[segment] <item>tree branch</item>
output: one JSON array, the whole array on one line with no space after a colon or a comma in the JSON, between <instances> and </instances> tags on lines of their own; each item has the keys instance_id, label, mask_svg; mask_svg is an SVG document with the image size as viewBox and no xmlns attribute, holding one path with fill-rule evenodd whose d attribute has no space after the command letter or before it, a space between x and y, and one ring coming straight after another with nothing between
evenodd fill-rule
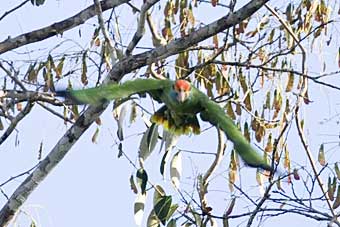
<instances>
[{"instance_id":1,"label":"tree branch","mask_svg":"<svg viewBox=\"0 0 340 227\"><path fill-rule=\"evenodd\" d=\"M6 140L15 129L17 125L31 110L34 104L33 102L28 102L25 107L15 118L11 120L11 124L10 125L4 133L0 138L0 145Z\"/></svg>"},{"instance_id":2,"label":"tree branch","mask_svg":"<svg viewBox=\"0 0 340 227\"><path fill-rule=\"evenodd\" d=\"M25 5L25 4L29 2L29 0L26 0L24 1L18 5L11 9L7 11L0 17L0 21L2 20L8 15L18 9Z\"/></svg>"},{"instance_id":3,"label":"tree branch","mask_svg":"<svg viewBox=\"0 0 340 227\"><path fill-rule=\"evenodd\" d=\"M123 59L119 62L113 68L110 73L111 80L115 81L119 81L125 74L144 66L151 64L159 60L176 54L218 33L239 23L253 14L267 2L270 0L253 0L238 10L223 17L203 27L202 27L183 37L175 39L166 45L158 47L152 50L148 51L135 55L129 56ZM120 75L116 79L114 75Z\"/></svg>"},{"instance_id":4,"label":"tree branch","mask_svg":"<svg viewBox=\"0 0 340 227\"><path fill-rule=\"evenodd\" d=\"M44 102L49 103L55 106L63 106L64 104L54 97L52 94L48 93L41 92L35 91L24 91L8 90L4 90L4 94L2 95L0 95L0 98L8 98L13 100L13 103L16 103L28 101L33 102L40 101Z\"/></svg>"},{"instance_id":5,"label":"tree branch","mask_svg":"<svg viewBox=\"0 0 340 227\"><path fill-rule=\"evenodd\" d=\"M0 54L4 53L10 50L32 43L44 40L53 36L60 34L77 26L84 23L89 19L96 15L95 5L92 5L87 8L83 10L75 15L62 21L58 22L46 27L30 32L23 34L13 38L8 38L0 43ZM116 7L122 4L126 3L131 0L105 0L101 2L101 7L103 11Z\"/></svg>"},{"instance_id":6,"label":"tree branch","mask_svg":"<svg viewBox=\"0 0 340 227\"><path fill-rule=\"evenodd\" d=\"M233 66L249 68L259 69L267 71L277 72L286 73L292 73L299 76L304 76L315 83L323 85L333 89L340 90L340 87L333 84L328 83L318 80L321 78L325 76L329 76L329 74L325 74L317 76L313 76L305 75L301 72L291 69L279 68L275 68L264 66L263 64L259 65L250 64L246 63L238 62L232 62L217 60L213 60L211 63L223 65ZM334 73L338 73L340 72L336 72Z\"/></svg>"},{"instance_id":7,"label":"tree branch","mask_svg":"<svg viewBox=\"0 0 340 227\"><path fill-rule=\"evenodd\" d=\"M124 58L119 62L114 65L104 83L110 83L119 81L124 75L131 72L136 69L147 65L175 54L226 29L239 23L253 14L269 0L252 0L235 12L227 15L208 25L204 26L184 37L171 41L168 45L158 47L153 50ZM28 197L40 183L64 157L74 144L88 128L108 106L108 102L89 106L72 127L61 138L51 151L33 172L21 183L1 210L0 213L0 226L4 226L8 225L11 219ZM4 50L0 43L0 53L5 51ZM125 1L119 1L120 4Z\"/></svg>"},{"instance_id":8,"label":"tree branch","mask_svg":"<svg viewBox=\"0 0 340 227\"><path fill-rule=\"evenodd\" d=\"M102 13L102 8L100 3L99 0L94 0L95 7L98 19L98 22L105 39L108 45L112 55L113 55L114 51L114 44L112 40L109 35L109 33L106 28Z\"/></svg>"},{"instance_id":9,"label":"tree branch","mask_svg":"<svg viewBox=\"0 0 340 227\"><path fill-rule=\"evenodd\" d=\"M145 23L147 15L147 11L156 3L160 1L158 0L147 0L142 6L140 13L139 19L137 27L137 31L135 33L126 50L126 55L130 55L131 53L143 36L145 32Z\"/></svg>"}]
</instances>

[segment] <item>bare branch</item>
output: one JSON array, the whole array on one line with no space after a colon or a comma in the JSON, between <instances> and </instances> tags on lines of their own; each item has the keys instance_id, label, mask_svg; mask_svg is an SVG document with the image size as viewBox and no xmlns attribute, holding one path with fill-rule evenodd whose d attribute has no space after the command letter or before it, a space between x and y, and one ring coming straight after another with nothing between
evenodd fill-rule
<instances>
[{"instance_id":1,"label":"bare branch","mask_svg":"<svg viewBox=\"0 0 340 227\"><path fill-rule=\"evenodd\" d=\"M126 74L136 69L147 65L175 54L185 49L234 25L249 17L265 4L269 0L252 0L235 12L227 15L208 25L204 26L184 37L171 41L168 45L158 47L153 50L142 53L137 55L125 57L119 62L114 65L108 76L105 80L105 84L118 81ZM74 144L80 137L108 106L108 102L89 106L81 116L80 115L75 124L71 127L34 171L21 183L1 210L0 213L0 226L6 226L18 210L28 197L39 184L64 157ZM5 51L0 43L0 53ZM123 4L123 1L118 2Z\"/></svg>"},{"instance_id":2,"label":"bare branch","mask_svg":"<svg viewBox=\"0 0 340 227\"><path fill-rule=\"evenodd\" d=\"M217 151L215 155L215 158L213 162L209 168L204 175L202 179L203 184L205 185L209 182L208 181L209 178L216 169L221 161L224 154L225 147L225 143L224 139L225 137L223 132L219 129L217 129L218 133L218 146Z\"/></svg>"},{"instance_id":3,"label":"bare branch","mask_svg":"<svg viewBox=\"0 0 340 227\"><path fill-rule=\"evenodd\" d=\"M28 103L27 103L25 107L15 118L11 120L11 124L10 125L6 130L2 136L0 138L0 145L6 140L15 129L17 125L31 110L34 104L35 103L30 102Z\"/></svg>"},{"instance_id":4,"label":"bare branch","mask_svg":"<svg viewBox=\"0 0 340 227\"><path fill-rule=\"evenodd\" d=\"M156 3L160 0L146 0L141 9L138 23L137 28L137 30L128 46L126 50L126 55L130 55L131 53L138 43L143 36L145 32L145 23L147 15L147 11Z\"/></svg>"},{"instance_id":5,"label":"bare branch","mask_svg":"<svg viewBox=\"0 0 340 227\"><path fill-rule=\"evenodd\" d=\"M8 15L18 9L25 5L25 4L29 2L29 0L26 0L24 1L18 5L8 11L7 11L0 17L0 21L2 20Z\"/></svg>"},{"instance_id":6,"label":"bare branch","mask_svg":"<svg viewBox=\"0 0 340 227\"><path fill-rule=\"evenodd\" d=\"M301 125L299 116L298 111L297 113L298 107L295 112L295 119L298 132L299 136L300 139L306 153L317 181L321 190L323 195L325 196L327 204L334 218L336 216L329 199L328 194L325 190L323 186L322 180L317 172L317 170L314 159L310 150L306 139L304 135L303 130ZM304 99L300 97L299 99Z\"/></svg>"},{"instance_id":7,"label":"bare branch","mask_svg":"<svg viewBox=\"0 0 340 227\"><path fill-rule=\"evenodd\" d=\"M64 105L64 104L54 97L51 93L47 93L35 91L21 91L9 90L5 90L3 95L0 96L0 98L8 98L12 99L14 103L16 103L28 101L32 102L39 101L46 102L56 106L60 106Z\"/></svg>"},{"instance_id":8,"label":"bare branch","mask_svg":"<svg viewBox=\"0 0 340 227\"><path fill-rule=\"evenodd\" d=\"M99 24L102 32L112 54L114 53L114 44L111 38L110 37L109 33L106 28L102 13L102 8L100 3L99 0L94 0L94 2L98 19Z\"/></svg>"},{"instance_id":9,"label":"bare branch","mask_svg":"<svg viewBox=\"0 0 340 227\"><path fill-rule=\"evenodd\" d=\"M38 164L37 164L31 168L30 169L15 176L11 177L7 180L4 182L0 184L0 187L2 187L8 183L24 175L27 175L28 174L38 166Z\"/></svg>"},{"instance_id":10,"label":"bare branch","mask_svg":"<svg viewBox=\"0 0 340 227\"><path fill-rule=\"evenodd\" d=\"M161 45L164 45L168 42L161 36L160 36L153 21L150 13L148 11L147 13L147 18L146 16L147 21L152 37L153 44L156 48L157 47Z\"/></svg>"},{"instance_id":11,"label":"bare branch","mask_svg":"<svg viewBox=\"0 0 340 227\"><path fill-rule=\"evenodd\" d=\"M65 121L70 123L73 124L74 122L68 118L57 112L47 106L40 102L37 102L39 106L40 106L54 115L64 120Z\"/></svg>"},{"instance_id":12,"label":"bare branch","mask_svg":"<svg viewBox=\"0 0 340 227\"><path fill-rule=\"evenodd\" d=\"M252 0L240 9L221 18L205 26L200 28L184 37L179 38L175 39L164 46L160 46L152 50L138 54L126 57L116 64L113 68L110 73L111 80L115 81L119 80L127 73L144 66L156 62L161 59L174 55L202 41L239 23L243 20L247 18L254 13L269 0L257 0L259 1ZM114 75L120 75L117 79Z\"/></svg>"},{"instance_id":13,"label":"bare branch","mask_svg":"<svg viewBox=\"0 0 340 227\"><path fill-rule=\"evenodd\" d=\"M15 75L12 75L12 74L9 70L5 68L1 62L0 63L0 67L14 82L24 91L26 91L26 88L25 87L19 79L17 78L18 72L15 73Z\"/></svg>"},{"instance_id":14,"label":"bare branch","mask_svg":"<svg viewBox=\"0 0 340 227\"><path fill-rule=\"evenodd\" d=\"M299 76L303 76L312 81L315 83L323 85L333 89L340 90L340 87L332 84L321 81L319 79L323 77L332 75L338 73L337 71L329 74L324 74L317 76L304 75L303 73L292 69L279 68L275 68L264 66L263 64L259 65L250 64L246 63L238 62L230 62L218 60L215 60L211 62L215 64L234 66L249 68L259 69L267 71L277 72L286 73L292 73Z\"/></svg>"},{"instance_id":15,"label":"bare branch","mask_svg":"<svg viewBox=\"0 0 340 227\"><path fill-rule=\"evenodd\" d=\"M64 32L84 23L89 19L96 15L95 7L96 6L92 5L73 16L62 21L58 22L46 27L30 32L23 34L13 38L9 38L1 42L0 43L0 54L4 53L8 51L25 45L43 40ZM101 7L103 11L116 7L131 0L105 0L101 2Z\"/></svg>"}]
</instances>

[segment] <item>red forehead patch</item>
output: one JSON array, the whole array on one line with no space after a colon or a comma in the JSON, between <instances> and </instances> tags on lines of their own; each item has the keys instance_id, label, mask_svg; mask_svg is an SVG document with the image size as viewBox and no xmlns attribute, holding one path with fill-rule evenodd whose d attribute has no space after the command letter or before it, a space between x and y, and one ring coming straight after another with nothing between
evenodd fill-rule
<instances>
[{"instance_id":1,"label":"red forehead patch","mask_svg":"<svg viewBox=\"0 0 340 227\"><path fill-rule=\"evenodd\" d=\"M189 82L185 80L178 80L175 82L175 86L177 90L189 91L191 86Z\"/></svg>"}]
</instances>

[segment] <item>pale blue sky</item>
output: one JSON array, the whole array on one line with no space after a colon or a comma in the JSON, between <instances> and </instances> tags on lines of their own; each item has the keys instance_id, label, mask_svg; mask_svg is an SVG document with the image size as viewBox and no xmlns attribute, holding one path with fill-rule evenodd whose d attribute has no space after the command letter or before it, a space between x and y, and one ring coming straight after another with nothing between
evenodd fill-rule
<instances>
[{"instance_id":1,"label":"pale blue sky","mask_svg":"<svg viewBox=\"0 0 340 227\"><path fill-rule=\"evenodd\" d=\"M135 173L134 169L125 158L117 159L118 148L113 144L116 138L116 123L112 117L111 106L101 117L103 124L100 128L100 133L97 144L91 143L91 138L97 126L93 124L70 151L64 159L38 187L32 194L22 208L38 222L39 226L47 227L96 226L135 226L133 218L133 203L136 196L130 191L129 180L131 173ZM67 129L61 120L49 114L36 104L32 113L21 122L18 127L19 146L14 147L16 132L0 147L0 183L32 167L37 161L39 145L43 140L43 155L47 154ZM58 0L47 0L46 5L39 7L33 7L30 3L18 11L0 22L1 29L0 40L42 27L70 16L89 5L93 1L76 0L72 1ZM305 115L307 137L316 159L317 150L321 142L334 138L319 136L323 133L334 134L340 134L338 125L331 123L320 125L319 121L338 112L340 100L339 93L311 83L310 92L310 97L313 102L309 106L302 108ZM221 215L231 196L225 176L228 162L224 161L225 165L218 169L216 179L211 182L211 194L208 194L208 200L213 204L221 204L214 207L214 212ZM194 177L208 168L207 156L195 155L183 153L184 175L182 181L182 187L188 192L193 191ZM199 136L181 136L179 148L197 151L216 152L216 141L215 130L211 129ZM156 151L145 164L151 179L154 183L159 182L166 188L166 192L177 197L168 180L163 182L159 171L159 166L162 155ZM41 52L22 55L16 55L12 53L4 54L1 58L12 56L21 60L28 60L47 53L50 47L60 41L60 37L54 38L16 50L22 52L41 48ZM88 46L93 29L92 25L97 23L96 17L81 27L82 39L78 35L78 28L64 33L62 39L74 39L84 47ZM291 152L291 158L300 164L309 166L300 143L291 138L297 137L296 131L293 127L288 146ZM282 225L291 224L295 226L302 224L312 226L320 226L317 222L302 217L286 215L291 218L278 217L266 222L266 226L270 226L278 219ZM242 170L242 185L252 195L259 196L255 180L255 169L247 168ZM124 144L124 150L134 162L141 136L128 138ZM124 18L126 32L123 41L127 42L131 38L132 28L136 15L126 17L125 11L119 8L117 12ZM316 53L309 56L309 72L320 72L320 56ZM146 130L140 117L132 127L126 127L125 136ZM9 196L24 178L19 178L2 188ZM205 18L216 18L221 12L212 11L211 6L199 15ZM16 5L19 1L4 1L0 10L0 14ZM326 154L334 161L339 161L338 147ZM28 226L29 220L25 215L20 215L17 223L21 226ZM236 205L235 214L246 210L241 202ZM334 62L334 68L328 71L336 70L336 60L326 55L326 62ZM0 195L0 206L5 203L6 199ZM148 202L152 202L152 192L148 196ZM338 83L338 80L330 78L330 82ZM145 216L151 211L148 205ZM73 44L69 41L65 48ZM27 69L23 66L22 73ZM146 45L148 41L141 42ZM230 156L226 154L225 159ZM235 224L240 222L236 220Z\"/></svg>"}]
</instances>

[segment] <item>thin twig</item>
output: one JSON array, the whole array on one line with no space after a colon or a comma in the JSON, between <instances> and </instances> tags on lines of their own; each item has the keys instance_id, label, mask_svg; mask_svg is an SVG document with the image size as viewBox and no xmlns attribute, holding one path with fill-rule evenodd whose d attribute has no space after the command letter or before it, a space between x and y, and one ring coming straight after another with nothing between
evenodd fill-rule
<instances>
[{"instance_id":1,"label":"thin twig","mask_svg":"<svg viewBox=\"0 0 340 227\"><path fill-rule=\"evenodd\" d=\"M201 206L201 208L204 213L209 212L208 207L208 202L206 196L206 195L208 191L208 180L209 178L216 169L221 161L224 154L225 146L224 138L225 140L224 134L221 130L217 128L218 136L218 142L217 151L215 157L215 158L208 169L205 173L198 185L198 189Z\"/></svg>"},{"instance_id":2,"label":"thin twig","mask_svg":"<svg viewBox=\"0 0 340 227\"><path fill-rule=\"evenodd\" d=\"M70 122L68 123L74 124L74 122L68 118L57 112L47 106L40 102L37 102L39 106L40 106L54 115L64 120L65 121Z\"/></svg>"},{"instance_id":3,"label":"thin twig","mask_svg":"<svg viewBox=\"0 0 340 227\"><path fill-rule=\"evenodd\" d=\"M146 0L141 9L138 23L136 32L135 33L127 48L125 53L126 55L130 55L140 40L143 36L145 32L145 24L147 13L147 12L153 5L159 1L160 0Z\"/></svg>"},{"instance_id":4,"label":"thin twig","mask_svg":"<svg viewBox=\"0 0 340 227\"><path fill-rule=\"evenodd\" d=\"M340 90L340 87L329 83L324 82L319 80L321 77L328 76L328 74L324 74L319 76L310 76L306 74L305 75L302 73L298 71L291 69L279 68L275 68L264 66L263 64L259 65L250 64L238 62L232 62L217 60L212 61L212 63L216 64L225 65L242 67L259 69L267 71L277 72L286 73L291 73L299 76L303 76L307 78L315 83L319 84L338 90ZM336 73L340 73L338 72L333 72Z\"/></svg>"},{"instance_id":5,"label":"thin twig","mask_svg":"<svg viewBox=\"0 0 340 227\"><path fill-rule=\"evenodd\" d=\"M150 13L148 11L147 13L147 17L146 17L149 28L151 32L153 45L156 47L161 46L159 45L164 45L168 42L161 36L160 36L155 25L153 21Z\"/></svg>"},{"instance_id":6,"label":"thin twig","mask_svg":"<svg viewBox=\"0 0 340 227\"><path fill-rule=\"evenodd\" d=\"M0 145L6 140L15 129L17 125L31 110L34 105L34 103L32 102L28 102L23 110L12 120L10 125L9 126L0 138Z\"/></svg>"},{"instance_id":7,"label":"thin twig","mask_svg":"<svg viewBox=\"0 0 340 227\"><path fill-rule=\"evenodd\" d=\"M310 150L306 139L304 135L302 127L300 121L299 115L297 111L295 113L295 119L299 136L305 151L307 155L313 171L315 175L317 181L321 190L323 195L325 195L326 201L329 208L331 212L334 217L336 216L333 209L329 199L328 194L325 190L323 186L323 183L320 177L317 172L317 170L314 159Z\"/></svg>"},{"instance_id":8,"label":"thin twig","mask_svg":"<svg viewBox=\"0 0 340 227\"><path fill-rule=\"evenodd\" d=\"M219 129L217 129L218 133L218 146L214 161L213 162L202 178L203 184L207 184L209 178L216 169L220 163L224 154L225 146L224 138L224 133Z\"/></svg>"},{"instance_id":9,"label":"thin twig","mask_svg":"<svg viewBox=\"0 0 340 227\"><path fill-rule=\"evenodd\" d=\"M9 178L9 179L4 182L0 184L0 187L2 187L8 183L24 175L28 174L33 170L39 165L39 163L33 166L33 167L28 170L17 175Z\"/></svg>"},{"instance_id":10,"label":"thin twig","mask_svg":"<svg viewBox=\"0 0 340 227\"><path fill-rule=\"evenodd\" d=\"M99 25L100 27L106 42L107 42L108 45L112 56L114 52L114 44L111 38L110 37L109 33L105 26L105 24L102 13L102 8L100 3L99 0L94 0L94 3L98 19ZM113 61L112 63L114 63Z\"/></svg>"},{"instance_id":11,"label":"thin twig","mask_svg":"<svg viewBox=\"0 0 340 227\"><path fill-rule=\"evenodd\" d=\"M17 75L20 73L16 72L15 73L14 77L11 72L3 66L3 65L0 61L0 68L14 81L23 91L27 91L27 90L20 80L17 77Z\"/></svg>"},{"instance_id":12,"label":"thin twig","mask_svg":"<svg viewBox=\"0 0 340 227\"><path fill-rule=\"evenodd\" d=\"M64 20L54 23L53 24L33 31L18 35L19 36L13 38L9 37L5 40L0 43L0 54L4 53L10 50L32 43L37 42L62 33L73 28L82 24L89 19L96 15L95 8L96 6L92 5L70 17ZM105 0L101 2L101 6L103 11L114 8L125 3L130 0Z\"/></svg>"},{"instance_id":13,"label":"thin twig","mask_svg":"<svg viewBox=\"0 0 340 227\"><path fill-rule=\"evenodd\" d=\"M6 17L8 15L18 9L25 5L25 4L29 2L29 0L25 0L25 1L16 6L8 11L7 11L0 17L0 21Z\"/></svg>"}]
</instances>

